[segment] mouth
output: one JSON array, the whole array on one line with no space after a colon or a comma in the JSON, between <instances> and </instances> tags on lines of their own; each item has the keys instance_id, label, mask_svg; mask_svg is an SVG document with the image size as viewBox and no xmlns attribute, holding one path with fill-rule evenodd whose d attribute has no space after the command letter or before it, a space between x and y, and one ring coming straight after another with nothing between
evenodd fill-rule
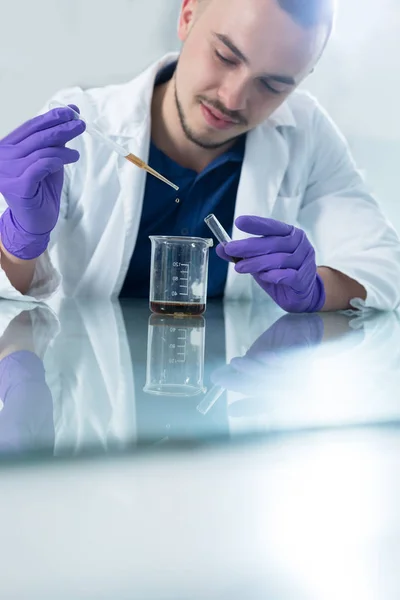
<instances>
[{"instance_id":1,"label":"mouth","mask_svg":"<svg viewBox=\"0 0 400 600\"><path fill-rule=\"evenodd\" d=\"M216 109L206 105L202 102L200 105L203 115L208 125L216 129L221 130L225 130L235 126L239 125L238 121L235 121L224 115Z\"/></svg>"}]
</instances>

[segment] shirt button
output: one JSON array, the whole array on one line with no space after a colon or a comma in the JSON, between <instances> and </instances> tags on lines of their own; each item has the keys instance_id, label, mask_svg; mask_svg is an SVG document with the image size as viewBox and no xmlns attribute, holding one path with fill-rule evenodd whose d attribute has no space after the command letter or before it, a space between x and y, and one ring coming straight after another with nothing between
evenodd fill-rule
<instances>
[{"instance_id":1,"label":"shirt button","mask_svg":"<svg viewBox=\"0 0 400 600\"><path fill-rule=\"evenodd\" d=\"M181 231L181 234L185 236L188 235L189 231L187 228L183 228Z\"/></svg>"}]
</instances>

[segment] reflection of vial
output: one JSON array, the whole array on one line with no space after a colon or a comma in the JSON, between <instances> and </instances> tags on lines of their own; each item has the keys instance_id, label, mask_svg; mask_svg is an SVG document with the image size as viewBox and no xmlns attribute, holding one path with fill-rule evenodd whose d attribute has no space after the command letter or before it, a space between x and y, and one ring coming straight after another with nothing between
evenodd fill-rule
<instances>
[{"instance_id":1,"label":"reflection of vial","mask_svg":"<svg viewBox=\"0 0 400 600\"><path fill-rule=\"evenodd\" d=\"M169 396L194 396L204 392L204 358L205 336L205 321L203 317L175 318L171 316L153 314L149 319L148 332L146 383L144 391L150 394Z\"/></svg>"}]
</instances>

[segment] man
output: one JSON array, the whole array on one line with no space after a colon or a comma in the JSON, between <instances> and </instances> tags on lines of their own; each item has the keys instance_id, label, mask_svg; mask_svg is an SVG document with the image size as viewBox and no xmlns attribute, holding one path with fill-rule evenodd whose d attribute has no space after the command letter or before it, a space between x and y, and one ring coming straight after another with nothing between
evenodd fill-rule
<instances>
[{"instance_id":1,"label":"man","mask_svg":"<svg viewBox=\"0 0 400 600\"><path fill-rule=\"evenodd\" d=\"M250 299L266 293L287 312L310 312L369 307L393 310L400 302L400 242L373 199L368 194L340 134L312 97L295 89L315 67L331 33L334 9L330 0L183 0L179 23L179 36L184 45L179 57L169 55L127 84L83 91L76 87L56 95L58 100L78 107L89 121L97 121L104 132L180 186L178 197L164 184L149 176L84 133L84 124L67 108L55 109L23 125L0 142L0 188L4 201L0 227L1 247L0 296L38 301L50 297L61 285L64 295L148 296L150 249L149 234L210 236L203 221L213 211L235 240L211 255L208 295ZM64 145L73 140L73 149ZM234 264L233 257L243 258Z\"/></svg>"}]
</instances>

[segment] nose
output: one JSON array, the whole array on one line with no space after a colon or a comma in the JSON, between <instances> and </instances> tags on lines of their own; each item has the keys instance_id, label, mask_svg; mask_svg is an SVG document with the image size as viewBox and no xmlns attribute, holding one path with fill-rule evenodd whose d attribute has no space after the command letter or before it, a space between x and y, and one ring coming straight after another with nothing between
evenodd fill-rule
<instances>
[{"instance_id":1,"label":"nose","mask_svg":"<svg viewBox=\"0 0 400 600\"><path fill-rule=\"evenodd\" d=\"M218 90L218 97L227 110L234 111L242 111L246 108L247 102L247 88L246 81L236 73L230 73L224 77Z\"/></svg>"}]
</instances>

